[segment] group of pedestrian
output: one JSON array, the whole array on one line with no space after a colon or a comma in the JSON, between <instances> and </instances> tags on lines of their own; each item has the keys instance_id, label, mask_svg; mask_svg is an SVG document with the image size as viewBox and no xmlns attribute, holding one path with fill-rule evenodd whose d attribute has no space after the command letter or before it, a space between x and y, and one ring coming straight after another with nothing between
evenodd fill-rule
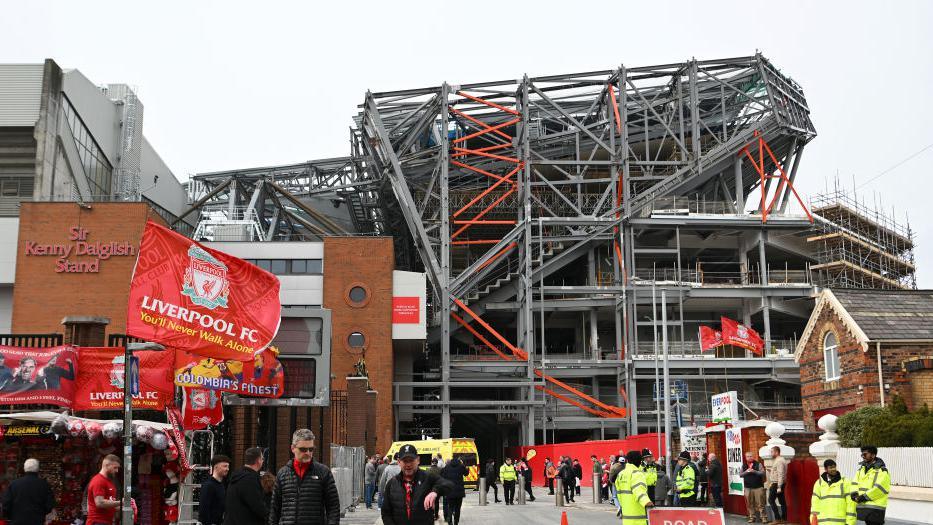
<instances>
[{"instance_id":1,"label":"group of pedestrian","mask_svg":"<svg viewBox=\"0 0 933 525\"><path fill-rule=\"evenodd\" d=\"M490 458L486 462L483 474L486 484L485 490L487 497L490 487L494 491L494 503L503 502L507 505L514 505L516 495L515 491L520 479L522 484L518 489L526 491L528 501L535 501L532 485L533 470L529 459L521 458L514 460L510 458L505 458L504 463L497 468L495 460ZM497 482L501 482L503 487L503 499L499 500Z\"/></svg>"}]
</instances>

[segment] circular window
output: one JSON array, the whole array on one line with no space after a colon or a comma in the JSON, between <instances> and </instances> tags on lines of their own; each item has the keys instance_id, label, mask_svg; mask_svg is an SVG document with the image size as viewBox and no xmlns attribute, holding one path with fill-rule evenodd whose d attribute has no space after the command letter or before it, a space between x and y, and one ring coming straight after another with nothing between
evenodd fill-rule
<instances>
[{"instance_id":1,"label":"circular window","mask_svg":"<svg viewBox=\"0 0 933 525\"><path fill-rule=\"evenodd\" d=\"M371 299L371 290L367 285L361 282L353 282L346 287L344 297L346 303L350 306L356 308L362 308L368 305Z\"/></svg>"},{"instance_id":2,"label":"circular window","mask_svg":"<svg viewBox=\"0 0 933 525\"><path fill-rule=\"evenodd\" d=\"M365 301L368 296L367 290L360 286L353 286L350 290L349 294L349 298L351 302L357 303L361 303Z\"/></svg>"},{"instance_id":3,"label":"circular window","mask_svg":"<svg viewBox=\"0 0 933 525\"><path fill-rule=\"evenodd\" d=\"M347 338L347 343L350 348L357 349L362 349L365 345L365 336L360 332L356 331L349 334Z\"/></svg>"}]
</instances>

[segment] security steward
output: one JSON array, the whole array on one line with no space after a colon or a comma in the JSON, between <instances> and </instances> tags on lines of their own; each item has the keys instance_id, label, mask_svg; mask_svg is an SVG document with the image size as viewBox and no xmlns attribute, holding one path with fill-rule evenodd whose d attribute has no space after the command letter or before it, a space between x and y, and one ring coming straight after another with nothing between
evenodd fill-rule
<instances>
[{"instance_id":1,"label":"security steward","mask_svg":"<svg viewBox=\"0 0 933 525\"><path fill-rule=\"evenodd\" d=\"M645 473L640 469L642 457L640 451L635 450L627 452L625 465L616 478L615 487L620 506L622 525L647 525L647 508L654 505L649 496L645 479Z\"/></svg>"},{"instance_id":2,"label":"security steward","mask_svg":"<svg viewBox=\"0 0 933 525\"><path fill-rule=\"evenodd\" d=\"M434 507L439 504L438 497L447 495L454 487L451 483L435 474L420 469L418 452L413 445L403 445L398 453L401 472L386 483L383 505L381 511L383 525L434 525Z\"/></svg>"},{"instance_id":3,"label":"security steward","mask_svg":"<svg viewBox=\"0 0 933 525\"><path fill-rule=\"evenodd\" d=\"M861 446L861 453L863 460L860 464L860 468L856 472L855 481L858 490L851 492L850 498L857 503L856 511L858 520L864 521L868 525L880 525L884 523L890 485L890 475L883 460L877 457L877 447L871 445Z\"/></svg>"},{"instance_id":4,"label":"security steward","mask_svg":"<svg viewBox=\"0 0 933 525\"><path fill-rule=\"evenodd\" d=\"M696 467L691 461L690 453L686 451L682 451L678 457L678 463L681 467L675 481L676 489L679 495L680 505L686 507L695 506L697 501L697 471Z\"/></svg>"},{"instance_id":5,"label":"security steward","mask_svg":"<svg viewBox=\"0 0 933 525\"><path fill-rule=\"evenodd\" d=\"M825 471L814 484L811 500L811 513L816 519L818 525L836 525L840 524L855 525L856 521L856 502L850 498L850 493L856 489L852 481L844 477L838 472L836 462L828 458L824 463Z\"/></svg>"},{"instance_id":6,"label":"security steward","mask_svg":"<svg viewBox=\"0 0 933 525\"><path fill-rule=\"evenodd\" d=\"M506 505L514 505L515 489L517 474L511 458L506 458L504 464L500 466L499 474L499 478L503 485L504 499Z\"/></svg>"},{"instance_id":7,"label":"security steward","mask_svg":"<svg viewBox=\"0 0 933 525\"><path fill-rule=\"evenodd\" d=\"M641 451L641 465L640 469L644 472L645 480L647 487L647 493L653 504L655 501L655 489L658 477L658 473L661 467L654 461L653 453L647 447Z\"/></svg>"}]
</instances>

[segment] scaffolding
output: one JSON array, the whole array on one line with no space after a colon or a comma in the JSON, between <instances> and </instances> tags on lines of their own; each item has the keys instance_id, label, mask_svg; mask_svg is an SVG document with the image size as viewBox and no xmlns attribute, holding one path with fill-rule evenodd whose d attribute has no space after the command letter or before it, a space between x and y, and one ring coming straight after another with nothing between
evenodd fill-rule
<instances>
[{"instance_id":1,"label":"scaffolding","mask_svg":"<svg viewBox=\"0 0 933 525\"><path fill-rule=\"evenodd\" d=\"M896 222L893 216L885 213L877 202L873 208L859 201L855 194L840 188L837 183L833 190L814 196L811 200L814 214L819 218L814 222L815 228L807 240L814 248L814 255L819 263L810 267L818 284L823 287L840 288L916 289L913 233L909 225Z\"/></svg>"}]
</instances>

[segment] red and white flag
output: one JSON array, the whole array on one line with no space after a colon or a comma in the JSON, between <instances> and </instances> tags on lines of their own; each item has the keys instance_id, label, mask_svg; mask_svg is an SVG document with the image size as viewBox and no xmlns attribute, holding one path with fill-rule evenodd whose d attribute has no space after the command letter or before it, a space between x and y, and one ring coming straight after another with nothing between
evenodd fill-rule
<instances>
[{"instance_id":1,"label":"red and white flag","mask_svg":"<svg viewBox=\"0 0 933 525\"><path fill-rule=\"evenodd\" d=\"M182 416L182 425L185 430L198 430L205 429L209 426L216 426L224 420L221 392L212 390L196 388L182 388L183 393Z\"/></svg>"},{"instance_id":2,"label":"red and white flag","mask_svg":"<svg viewBox=\"0 0 933 525\"><path fill-rule=\"evenodd\" d=\"M142 238L130 290L127 317L127 334L205 357L226 360L250 361L270 344L278 330L280 319L279 280L274 275L231 255L204 246L167 228L148 221Z\"/></svg>"},{"instance_id":3,"label":"red and white flag","mask_svg":"<svg viewBox=\"0 0 933 525\"><path fill-rule=\"evenodd\" d=\"M743 325L734 320L721 316L722 334L723 343L748 349L757 354L762 355L764 351L764 344L763 340L757 332L751 328Z\"/></svg>"},{"instance_id":4,"label":"red and white flag","mask_svg":"<svg viewBox=\"0 0 933 525\"><path fill-rule=\"evenodd\" d=\"M722 332L706 326L700 326L700 341L701 351L707 351L723 345L723 339Z\"/></svg>"}]
</instances>

